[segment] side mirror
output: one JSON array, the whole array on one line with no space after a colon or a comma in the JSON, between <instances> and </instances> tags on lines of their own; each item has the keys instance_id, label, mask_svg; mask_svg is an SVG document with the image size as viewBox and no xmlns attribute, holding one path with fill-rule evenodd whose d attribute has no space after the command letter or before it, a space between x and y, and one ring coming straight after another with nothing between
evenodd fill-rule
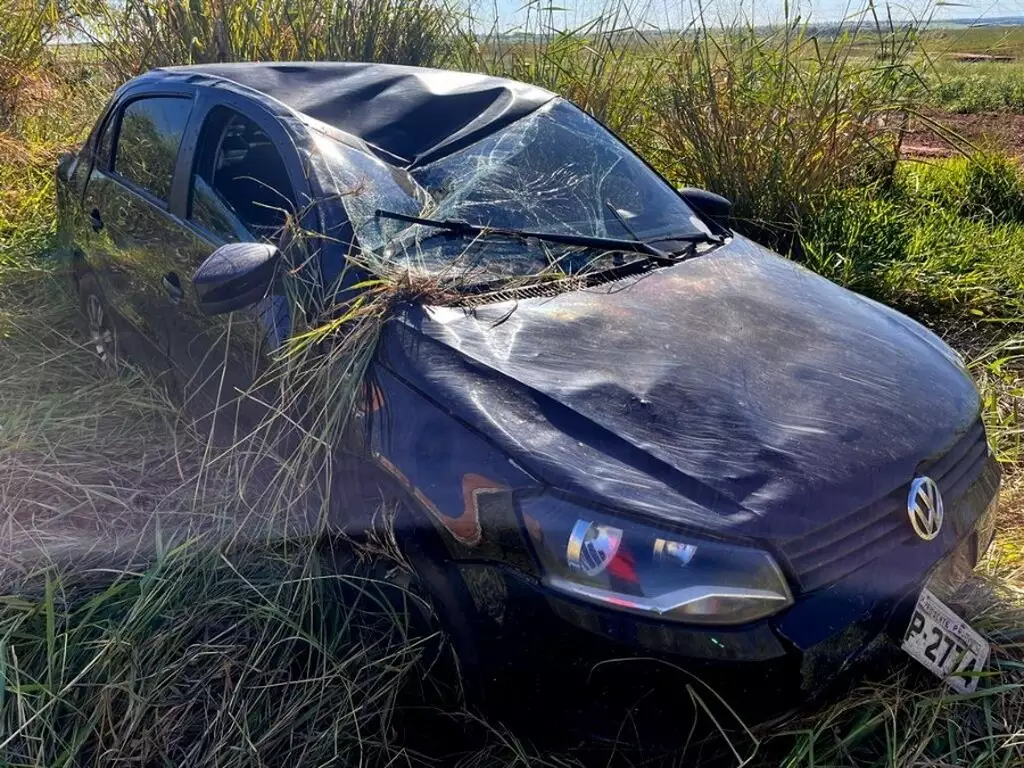
<instances>
[{"instance_id":1,"label":"side mirror","mask_svg":"<svg viewBox=\"0 0 1024 768\"><path fill-rule=\"evenodd\" d=\"M732 209L731 201L720 195L705 190L694 188L683 188L678 190L679 195L689 206L705 216L717 222L722 223L730 217Z\"/></svg>"},{"instance_id":2,"label":"side mirror","mask_svg":"<svg viewBox=\"0 0 1024 768\"><path fill-rule=\"evenodd\" d=\"M238 242L221 246L205 259L196 271L192 281L196 291L200 308L207 314L213 315L226 313L250 306L266 296L275 280L280 251L276 246L264 243Z\"/></svg>"}]
</instances>

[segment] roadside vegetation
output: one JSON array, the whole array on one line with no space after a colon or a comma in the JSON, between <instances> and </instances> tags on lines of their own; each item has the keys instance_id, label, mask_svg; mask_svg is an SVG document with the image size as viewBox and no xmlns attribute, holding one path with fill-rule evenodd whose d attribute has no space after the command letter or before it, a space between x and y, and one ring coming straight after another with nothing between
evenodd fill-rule
<instances>
[{"instance_id":1,"label":"roadside vegetation","mask_svg":"<svg viewBox=\"0 0 1024 768\"><path fill-rule=\"evenodd\" d=\"M437 643L389 608L374 580L334 576L321 541L312 535L281 546L260 534L225 536L248 512L230 463L212 463L206 437L141 373L106 379L96 367L76 319L77 307L49 256L55 244L54 172L59 154L81 142L114 87L135 73L160 64L260 58L377 60L478 70L535 82L569 97L620 133L673 182L723 193L736 202L736 227L837 282L901 309L940 332L964 356L981 387L991 439L1005 470L1003 510L996 545L963 597L961 609L993 642L992 671L976 694L955 697L917 669L899 666L801 719L720 745L726 764L805 766L1015 765L1024 762L1024 514L1024 170L1006 148L958 138L934 112L1024 111L1024 79L1017 63L945 61L944 52L1024 51L1024 46L973 31L955 40L866 16L861 30L818 38L796 20L770 32L738 26L723 31L700 27L678 38L639 28L626 5L578 29L565 29L558 12L533 8L526 36L473 35L461 10L422 0L242 0L157 3L129 0L121 6L70 1L16 0L0 18L0 569L0 763L13 766L421 764L432 754L466 765L566 765L581 756L541 754L513 735L451 712L467 743L421 743L401 714L417 700ZM924 129L951 157L906 157L906 135ZM44 46L69 24L96 38L88 45ZM83 524L96 529L88 548L75 543ZM696 761L696 746L674 758Z\"/></svg>"},{"instance_id":2,"label":"roadside vegetation","mask_svg":"<svg viewBox=\"0 0 1024 768\"><path fill-rule=\"evenodd\" d=\"M996 112L1001 111L1016 113L1024 112L1024 29L1019 27L985 28L958 28L932 31L925 37L924 46L932 55L925 78L929 92L926 100L930 105L956 113Z\"/></svg>"}]
</instances>

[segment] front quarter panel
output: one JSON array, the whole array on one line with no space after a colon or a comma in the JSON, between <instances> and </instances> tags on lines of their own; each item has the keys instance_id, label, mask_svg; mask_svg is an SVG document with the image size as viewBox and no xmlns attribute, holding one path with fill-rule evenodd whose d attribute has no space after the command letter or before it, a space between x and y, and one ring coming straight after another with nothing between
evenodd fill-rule
<instances>
[{"instance_id":1,"label":"front quarter panel","mask_svg":"<svg viewBox=\"0 0 1024 768\"><path fill-rule=\"evenodd\" d=\"M499 560L525 572L532 572L534 568L514 510L514 494L537 486L536 481L495 447L444 410L443 404L433 403L386 369L377 367L366 409L360 416L368 432L372 458L375 464L399 483L421 513L416 525L428 521L436 529L451 555L457 559L479 559Z\"/></svg>"}]
</instances>

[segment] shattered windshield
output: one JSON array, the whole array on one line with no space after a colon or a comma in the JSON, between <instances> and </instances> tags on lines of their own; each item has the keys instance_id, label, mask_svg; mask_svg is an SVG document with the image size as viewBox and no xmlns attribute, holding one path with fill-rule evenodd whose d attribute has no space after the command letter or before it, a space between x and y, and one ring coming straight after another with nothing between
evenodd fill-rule
<instances>
[{"instance_id":1,"label":"shattered windshield","mask_svg":"<svg viewBox=\"0 0 1024 768\"><path fill-rule=\"evenodd\" d=\"M561 274L619 265L646 257L635 253L598 253L594 249L501 237L464 238L432 227L375 216L378 209L437 219L456 219L482 226L617 239L639 239L672 249L672 240L709 231L670 186L602 126L565 101L558 99L473 145L433 162L407 171L391 166L360 150L332 140L320 142L361 246L393 266L437 274L457 269L482 280L555 272Z\"/></svg>"}]
</instances>

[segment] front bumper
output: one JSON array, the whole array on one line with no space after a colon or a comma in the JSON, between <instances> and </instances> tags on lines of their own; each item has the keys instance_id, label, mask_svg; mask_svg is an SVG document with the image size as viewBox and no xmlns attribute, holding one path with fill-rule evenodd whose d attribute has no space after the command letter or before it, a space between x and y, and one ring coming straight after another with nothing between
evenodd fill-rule
<instances>
[{"instance_id":1,"label":"front bumper","mask_svg":"<svg viewBox=\"0 0 1024 768\"><path fill-rule=\"evenodd\" d=\"M527 703L532 722L546 702L556 706L548 721L564 725L567 718L587 729L596 723L621 723L625 714L662 734L666 726L676 730L689 714L709 710L720 723L749 724L775 719L802 706L851 676L899 656L898 644L918 595L924 584L945 597L968 575L991 542L997 495L998 467L994 479L952 505L958 524L938 539L906 543L836 583L799 597L793 606L775 617L737 628L696 627L651 620L597 607L553 592L511 571L480 564L459 566L478 615L490 626L490 646L484 653L487 682L497 684L498 697L512 717Z\"/></svg>"}]
</instances>

